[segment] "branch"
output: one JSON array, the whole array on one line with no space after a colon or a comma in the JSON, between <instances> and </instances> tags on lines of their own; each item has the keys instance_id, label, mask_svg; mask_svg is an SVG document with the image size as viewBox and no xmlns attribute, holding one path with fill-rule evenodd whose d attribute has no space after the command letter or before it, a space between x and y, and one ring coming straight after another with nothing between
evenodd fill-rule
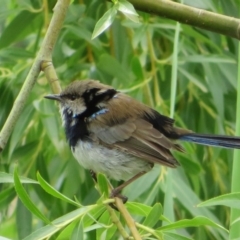
<instances>
[{"instance_id":1,"label":"branch","mask_svg":"<svg viewBox=\"0 0 240 240\"><path fill-rule=\"evenodd\" d=\"M197 27L228 36L235 38L240 40L240 19L234 18L204 10L188 6L182 4L167 0L129 0L133 5L136 9L144 12L153 13L166 18L170 19L175 20L181 23L186 24Z\"/></svg>"},{"instance_id":2,"label":"branch","mask_svg":"<svg viewBox=\"0 0 240 240\"><path fill-rule=\"evenodd\" d=\"M41 63L44 61L51 62L53 48L58 36L64 20L66 13L70 0L58 0L58 1L54 9L54 13L42 45L35 59L31 68L21 89L15 101L11 111L0 133L0 153L4 149L10 136L17 121L22 111L28 97L34 85L41 70ZM54 76L54 81L51 81L51 85L53 90L59 92L60 88L59 84L56 80L56 72ZM45 67L44 71L50 70ZM51 72L56 71L50 69Z\"/></svg>"},{"instance_id":3,"label":"branch","mask_svg":"<svg viewBox=\"0 0 240 240\"><path fill-rule=\"evenodd\" d=\"M106 203L106 207L109 213L110 217L112 221L117 227L119 232L123 238L123 239L127 240L131 238L130 237L124 228L120 221L118 216L116 214L112 207L111 207L107 204Z\"/></svg>"},{"instance_id":4,"label":"branch","mask_svg":"<svg viewBox=\"0 0 240 240\"><path fill-rule=\"evenodd\" d=\"M121 199L117 197L115 197L115 203L119 211L125 220L125 221L129 228L135 240L140 240L142 239L136 227L135 221L133 219L127 210Z\"/></svg>"}]
</instances>

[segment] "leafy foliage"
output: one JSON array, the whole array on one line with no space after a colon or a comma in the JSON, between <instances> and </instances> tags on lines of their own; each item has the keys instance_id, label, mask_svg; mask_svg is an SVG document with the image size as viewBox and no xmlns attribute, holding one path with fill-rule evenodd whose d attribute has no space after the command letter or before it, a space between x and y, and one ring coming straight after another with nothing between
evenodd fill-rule
<instances>
[{"instance_id":1,"label":"leafy foliage","mask_svg":"<svg viewBox=\"0 0 240 240\"><path fill-rule=\"evenodd\" d=\"M126 1L111 3L101 0L90 1L75 1L70 5L63 29L54 50L53 62L63 87L76 79L92 78L113 86L118 89L151 106L165 115L170 115L170 105L172 66L177 65L176 93L174 97L176 125L198 132L233 135L235 127L236 99L237 95L237 40L185 25L179 25L179 40L175 41L176 22L140 12L136 13L133 7ZM103 175L99 175L101 196L97 192L89 172L80 167L73 158L67 145L58 112L57 106L42 97L50 91L45 77L41 75L31 94L11 137L0 158L0 235L10 239L82 239L119 239L119 233L116 227L110 220L105 204L107 193L106 180ZM173 170L157 166L150 172L126 188L122 193L130 198L126 208L138 223L138 227L145 238L166 239L227 239L229 226L229 208L225 207L239 205L239 194L222 195L230 192L233 151L224 149L215 149L185 143L186 153L174 153L182 166ZM0 103L0 128L3 126L42 41L50 20L55 1L13 1L1 2L0 27L2 32L0 40ZM198 1L199 7L229 15L236 13L238 1L221 1ZM173 48L177 49L177 60L173 55ZM170 213L174 209L174 218ZM195 207L204 200L200 207ZM14 169L17 164L18 173ZM52 224L44 224L50 220ZM192 0L185 3L192 4ZM215 206L209 208L203 206Z\"/></svg>"}]
</instances>

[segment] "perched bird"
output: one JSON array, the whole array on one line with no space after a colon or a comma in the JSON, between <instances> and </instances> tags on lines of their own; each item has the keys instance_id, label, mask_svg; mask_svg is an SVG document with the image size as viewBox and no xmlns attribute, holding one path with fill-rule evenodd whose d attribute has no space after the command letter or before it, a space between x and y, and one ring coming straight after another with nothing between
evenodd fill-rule
<instances>
[{"instance_id":1,"label":"perched bird","mask_svg":"<svg viewBox=\"0 0 240 240\"><path fill-rule=\"evenodd\" d=\"M111 197L118 196L123 187L127 185L150 170L155 164L159 164L174 168L179 165L170 150L184 151L183 149L175 140L182 140L199 144L230 148L240 148L240 138L236 137L204 134L198 134L186 129L178 128L173 126L174 120L163 115L151 108L125 94L118 91L111 87L94 80L83 80L81 81L75 81L59 94L55 95L47 95L45 98L56 100L60 103L60 111L67 140L71 148L72 153L77 160L84 168L89 169L96 173L99 172L106 174L109 178L119 180L124 180L124 183L112 191Z\"/></svg>"}]
</instances>

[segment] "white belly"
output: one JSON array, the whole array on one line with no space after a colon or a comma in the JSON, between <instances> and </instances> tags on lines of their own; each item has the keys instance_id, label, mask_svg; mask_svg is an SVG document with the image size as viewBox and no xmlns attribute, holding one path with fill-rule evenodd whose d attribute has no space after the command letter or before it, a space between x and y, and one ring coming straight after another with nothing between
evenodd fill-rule
<instances>
[{"instance_id":1,"label":"white belly","mask_svg":"<svg viewBox=\"0 0 240 240\"><path fill-rule=\"evenodd\" d=\"M77 145L72 150L73 155L82 166L87 169L90 169L97 173L100 172L106 174L109 178L117 180L127 180L134 176L138 173L144 171L148 171L151 169L151 165L146 161L140 159L134 156L126 154L122 152L116 150L112 150L98 144L92 142L84 141L78 141Z\"/></svg>"}]
</instances>

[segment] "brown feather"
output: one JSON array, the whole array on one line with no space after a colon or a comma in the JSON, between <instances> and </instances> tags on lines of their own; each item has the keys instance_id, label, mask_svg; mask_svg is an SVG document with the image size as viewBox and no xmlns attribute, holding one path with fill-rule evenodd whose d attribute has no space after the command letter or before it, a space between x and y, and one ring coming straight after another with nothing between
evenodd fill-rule
<instances>
[{"instance_id":1,"label":"brown feather","mask_svg":"<svg viewBox=\"0 0 240 240\"><path fill-rule=\"evenodd\" d=\"M115 147L122 151L126 152L149 162L154 163L162 164L170 167L174 167L178 164L170 151L170 149L180 150L180 148L170 140L166 138L163 134L159 133L151 124L142 119L130 119L126 120L126 122L109 127L106 125L99 128L99 124L103 124L102 116L99 116L89 124L89 129L106 147L111 148ZM109 111L107 113L103 115L108 115Z\"/></svg>"}]
</instances>

